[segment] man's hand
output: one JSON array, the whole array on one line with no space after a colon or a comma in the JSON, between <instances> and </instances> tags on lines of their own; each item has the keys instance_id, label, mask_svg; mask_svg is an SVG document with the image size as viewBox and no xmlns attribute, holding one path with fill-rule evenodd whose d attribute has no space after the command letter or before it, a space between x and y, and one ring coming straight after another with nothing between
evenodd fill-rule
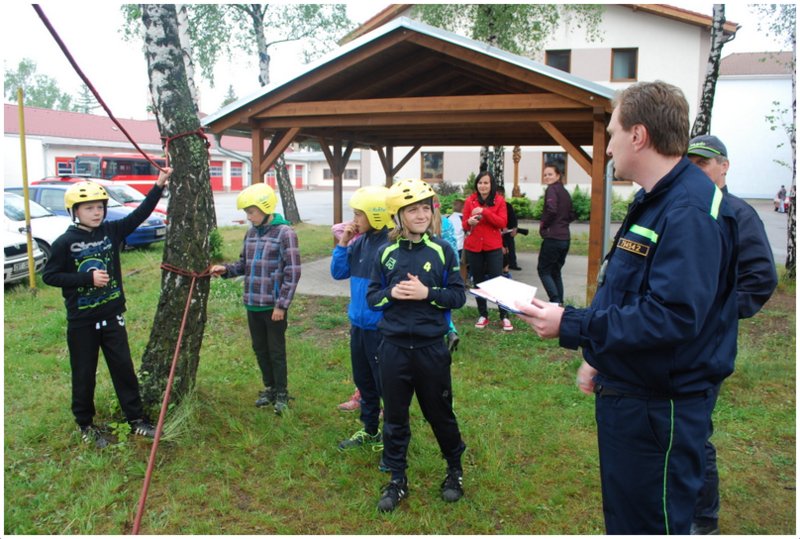
<instances>
[{"instance_id":1,"label":"man's hand","mask_svg":"<svg viewBox=\"0 0 800 539\"><path fill-rule=\"evenodd\" d=\"M595 369L584 360L578 370L576 378L576 383L580 391L588 395L593 395L595 383L593 377L599 372Z\"/></svg>"},{"instance_id":2,"label":"man's hand","mask_svg":"<svg viewBox=\"0 0 800 539\"><path fill-rule=\"evenodd\" d=\"M428 298L428 289L416 276L407 273L408 279L397 283L391 290L391 296L396 299L403 300L423 300Z\"/></svg>"},{"instance_id":3,"label":"man's hand","mask_svg":"<svg viewBox=\"0 0 800 539\"><path fill-rule=\"evenodd\" d=\"M550 303L539 300L534 298L531 304L516 302L516 308L523 313L517 316L528 323L542 339L555 338L559 336L560 324L564 308Z\"/></svg>"},{"instance_id":4,"label":"man's hand","mask_svg":"<svg viewBox=\"0 0 800 539\"><path fill-rule=\"evenodd\" d=\"M167 185L169 178L173 172L173 167L165 167L160 173L158 178L155 184L162 188Z\"/></svg>"}]
</instances>

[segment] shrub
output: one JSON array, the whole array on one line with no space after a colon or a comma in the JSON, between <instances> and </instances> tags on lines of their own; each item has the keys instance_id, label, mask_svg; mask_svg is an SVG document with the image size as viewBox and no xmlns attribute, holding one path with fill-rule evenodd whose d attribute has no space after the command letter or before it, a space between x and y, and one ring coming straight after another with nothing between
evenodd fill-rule
<instances>
[{"instance_id":1,"label":"shrub","mask_svg":"<svg viewBox=\"0 0 800 539\"><path fill-rule=\"evenodd\" d=\"M585 194L577 185L572 195L572 199L573 209L576 215L576 219L579 221L587 221L590 219L591 201L587 191Z\"/></svg>"},{"instance_id":2,"label":"shrub","mask_svg":"<svg viewBox=\"0 0 800 539\"><path fill-rule=\"evenodd\" d=\"M209 236L209 245L211 260L214 261L220 261L224 259L223 248L223 239L218 229L214 228L211 232Z\"/></svg>"},{"instance_id":3,"label":"shrub","mask_svg":"<svg viewBox=\"0 0 800 539\"><path fill-rule=\"evenodd\" d=\"M513 197L507 200L513 207L518 219L528 219L533 218L533 214L534 214L531 200L526 197Z\"/></svg>"},{"instance_id":4,"label":"shrub","mask_svg":"<svg viewBox=\"0 0 800 539\"><path fill-rule=\"evenodd\" d=\"M612 192L612 198L611 221L614 222L619 222L623 221L629 206L633 199L633 192L627 198L623 198L615 192Z\"/></svg>"},{"instance_id":5,"label":"shrub","mask_svg":"<svg viewBox=\"0 0 800 539\"><path fill-rule=\"evenodd\" d=\"M457 185L445 181L441 183L437 184L433 184L433 188L441 200L445 196L461 193L461 187Z\"/></svg>"}]
</instances>

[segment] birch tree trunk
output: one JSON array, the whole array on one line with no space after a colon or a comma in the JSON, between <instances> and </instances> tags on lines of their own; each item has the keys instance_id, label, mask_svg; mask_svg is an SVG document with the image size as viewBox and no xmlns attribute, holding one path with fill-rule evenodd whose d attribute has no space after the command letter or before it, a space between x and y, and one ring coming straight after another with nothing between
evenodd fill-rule
<instances>
[{"instance_id":1,"label":"birch tree trunk","mask_svg":"<svg viewBox=\"0 0 800 539\"><path fill-rule=\"evenodd\" d=\"M505 150L504 146L494 146L494 150L493 159L494 163L493 172L496 182L498 186L504 186L504 160Z\"/></svg>"},{"instance_id":2,"label":"birch tree trunk","mask_svg":"<svg viewBox=\"0 0 800 539\"><path fill-rule=\"evenodd\" d=\"M706 75L696 117L691 132L691 139L696 136L710 133L712 112L715 94L716 83L719 75L719 70L723 45L730 39L724 36L723 29L725 21L725 11L724 4L714 4L713 11L713 19L711 31L711 44L708 61Z\"/></svg>"},{"instance_id":3,"label":"birch tree trunk","mask_svg":"<svg viewBox=\"0 0 800 539\"><path fill-rule=\"evenodd\" d=\"M177 20L180 45L183 57L183 61L186 73L187 82L191 97L194 104L195 112L199 114L199 92L194 82L195 76L194 63L192 57L192 41L189 32L189 22L186 4L177 4Z\"/></svg>"},{"instance_id":4,"label":"birch tree trunk","mask_svg":"<svg viewBox=\"0 0 800 539\"><path fill-rule=\"evenodd\" d=\"M169 145L170 164L175 170L170 181L169 223L162 261L185 271L202 272L210 265L209 235L216 225L208 165L208 155L204 140L195 134L172 140ZM145 29L145 51L151 90L159 131L164 138L198 130L200 126L189 90L178 32L177 15L174 5L143 4L142 19ZM160 404L166 385L192 278L161 270L161 292L148 344L144 353L140 372L142 397L149 410ZM206 319L206 309L210 285L208 277L196 280L187 318L173 389L173 401L177 402L194 386Z\"/></svg>"},{"instance_id":5,"label":"birch tree trunk","mask_svg":"<svg viewBox=\"0 0 800 539\"><path fill-rule=\"evenodd\" d=\"M788 214L787 241L787 258L786 262L787 278L794 280L796 277L796 168L796 128L793 126L790 132L790 139L792 150L792 186L790 190L790 206ZM796 118L796 49L796 24L792 24L791 38L792 46L792 118Z\"/></svg>"}]
</instances>

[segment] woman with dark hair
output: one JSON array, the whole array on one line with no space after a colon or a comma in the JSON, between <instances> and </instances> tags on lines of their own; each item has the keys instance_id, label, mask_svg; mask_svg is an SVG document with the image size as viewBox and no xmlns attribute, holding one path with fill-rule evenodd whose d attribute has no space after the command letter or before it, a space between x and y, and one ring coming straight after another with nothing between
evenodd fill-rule
<instances>
[{"instance_id":1,"label":"woman with dark hair","mask_svg":"<svg viewBox=\"0 0 800 539\"><path fill-rule=\"evenodd\" d=\"M571 198L563 184L565 179L559 166L553 163L547 163L543 170L543 182L548 185L544 195L545 199L544 209L541 217L539 231L543 239L538 260L537 271L550 302L564 304L564 292L561 271L566 259L570 244L570 236L569 223L575 219Z\"/></svg>"},{"instance_id":2,"label":"woman with dark hair","mask_svg":"<svg viewBox=\"0 0 800 539\"><path fill-rule=\"evenodd\" d=\"M475 180L474 193L467 198L464 204L462 222L465 232L464 249L470 273L475 283L479 283L502 274L503 264L503 249L502 230L507 226L507 212L504 198L497 193L497 186L494 178L489 171L481 171ZM476 300L480 316L475 325L476 328L484 328L489 324L487 301L479 297ZM513 327L508 317L508 312L499 307L503 330L512 331Z\"/></svg>"}]
</instances>

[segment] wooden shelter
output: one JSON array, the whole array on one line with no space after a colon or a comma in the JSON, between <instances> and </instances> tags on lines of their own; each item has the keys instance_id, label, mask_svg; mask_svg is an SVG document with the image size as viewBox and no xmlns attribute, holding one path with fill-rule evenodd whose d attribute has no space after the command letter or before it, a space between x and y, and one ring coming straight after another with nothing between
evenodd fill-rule
<instances>
[{"instance_id":1,"label":"wooden shelter","mask_svg":"<svg viewBox=\"0 0 800 539\"><path fill-rule=\"evenodd\" d=\"M472 146L495 145L524 146L561 146L592 178L591 194L592 210L587 288L592 291L603 252L607 192L605 187L607 123L611 113L611 89L505 51L405 18L398 18L351 42L286 83L265 87L262 93L242 99L203 119L204 126L213 133L244 135L252 138L253 181L262 181L268 169L291 142L311 139L320 143L334 177L334 223L342 220L342 175L353 148L360 147L377 151L389 186L396 172L423 146ZM395 156L394 148L412 147L403 157ZM591 155L582 148L591 148Z\"/></svg>"}]
</instances>

